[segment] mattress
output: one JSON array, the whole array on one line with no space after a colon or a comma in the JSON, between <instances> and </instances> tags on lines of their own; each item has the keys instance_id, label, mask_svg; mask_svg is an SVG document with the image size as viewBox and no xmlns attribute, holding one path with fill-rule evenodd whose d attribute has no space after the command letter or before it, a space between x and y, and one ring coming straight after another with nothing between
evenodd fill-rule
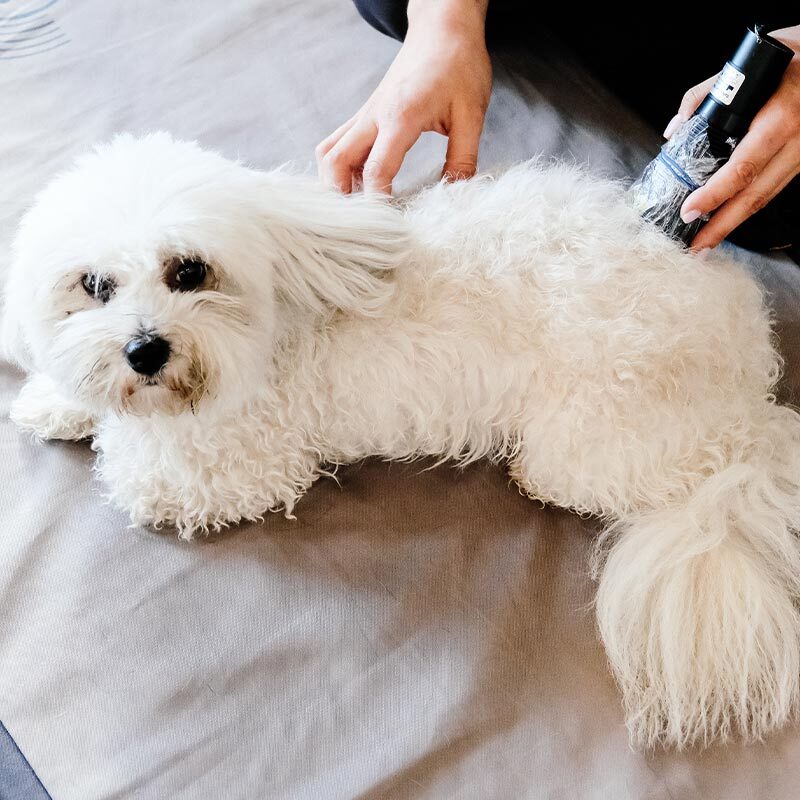
<instances>
[{"instance_id":1,"label":"mattress","mask_svg":"<svg viewBox=\"0 0 800 800\"><path fill-rule=\"evenodd\" d=\"M56 800L104 798L475 798L796 799L800 782L800 731L791 729L760 744L644 755L629 748L620 701L595 630L587 562L597 524L523 499L500 468L482 463L463 469L370 461L341 470L339 483L321 480L299 504L295 522L276 515L194 543L129 525L125 515L106 504L91 471L93 457L87 443L33 443L8 421L8 407L22 381L19 373L4 363L0 373L0 717L8 733L0 750L0 797L28 799L45 790ZM6 270L13 227L39 187L75 155L118 131L168 130L258 167L311 160L314 145L367 99L398 47L366 26L346 0L263 0L106 3L101 0L3 0L0 4L0 39L36 38L0 46L0 270ZM549 33L539 30L528 53L510 49L494 53L495 85L482 142L481 168L490 169L538 154L578 161L600 175L634 176L658 146L658 136L591 76ZM732 250L767 287L786 364L783 399L800 398L800 274L793 262ZM409 157L397 185L407 189L435 172L444 158L443 139L426 134Z\"/></svg>"}]
</instances>

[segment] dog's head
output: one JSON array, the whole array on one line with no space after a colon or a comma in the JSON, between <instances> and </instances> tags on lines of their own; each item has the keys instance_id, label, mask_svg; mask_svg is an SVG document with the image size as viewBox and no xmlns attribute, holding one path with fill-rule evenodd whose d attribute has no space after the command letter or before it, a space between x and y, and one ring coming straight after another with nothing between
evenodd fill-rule
<instances>
[{"instance_id":1,"label":"dog's head","mask_svg":"<svg viewBox=\"0 0 800 800\"><path fill-rule=\"evenodd\" d=\"M20 224L6 290L3 340L7 354L25 368L45 372L94 409L139 413L177 413L210 402L239 402L270 377L274 341L293 323L338 308L362 315L378 312L393 289L386 275L405 255L406 239L402 215L382 199L361 196L345 197L320 187L316 181L282 172L259 173L163 133L137 139L124 135L79 160L72 169L54 180L39 196Z\"/></svg>"}]
</instances>

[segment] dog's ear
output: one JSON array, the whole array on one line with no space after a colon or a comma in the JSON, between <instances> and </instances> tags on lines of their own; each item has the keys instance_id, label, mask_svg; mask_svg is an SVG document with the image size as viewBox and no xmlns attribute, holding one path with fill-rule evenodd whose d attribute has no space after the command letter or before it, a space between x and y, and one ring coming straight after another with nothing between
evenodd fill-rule
<instances>
[{"instance_id":1,"label":"dog's ear","mask_svg":"<svg viewBox=\"0 0 800 800\"><path fill-rule=\"evenodd\" d=\"M263 176L265 209L269 233L277 246L278 256L275 266L275 287L288 301L320 311L330 305L343 309L369 315L378 312L392 293L392 283L386 280L386 273L403 261L409 249L409 239L404 214L385 197L360 194L344 195L322 186L315 180L278 171Z\"/></svg>"}]
</instances>

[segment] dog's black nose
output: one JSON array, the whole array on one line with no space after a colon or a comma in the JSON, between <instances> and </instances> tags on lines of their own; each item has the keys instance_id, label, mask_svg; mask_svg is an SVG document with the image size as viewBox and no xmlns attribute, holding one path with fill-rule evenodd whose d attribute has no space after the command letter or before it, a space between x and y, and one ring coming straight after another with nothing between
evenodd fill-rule
<instances>
[{"instance_id":1,"label":"dog's black nose","mask_svg":"<svg viewBox=\"0 0 800 800\"><path fill-rule=\"evenodd\" d=\"M168 341L158 336L147 335L134 338L125 346L124 351L127 361L133 370L143 375L151 376L158 372L168 361L170 353L170 346Z\"/></svg>"}]
</instances>

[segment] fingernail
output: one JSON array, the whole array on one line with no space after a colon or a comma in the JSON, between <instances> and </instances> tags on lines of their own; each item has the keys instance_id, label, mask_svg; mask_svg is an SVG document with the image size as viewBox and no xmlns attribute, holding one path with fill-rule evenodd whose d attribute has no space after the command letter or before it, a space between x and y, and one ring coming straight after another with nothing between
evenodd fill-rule
<instances>
[{"instance_id":1,"label":"fingernail","mask_svg":"<svg viewBox=\"0 0 800 800\"><path fill-rule=\"evenodd\" d=\"M690 210L681 212L681 219L685 224L689 224L696 220L701 216L701 212L695 208Z\"/></svg>"},{"instance_id":2,"label":"fingernail","mask_svg":"<svg viewBox=\"0 0 800 800\"><path fill-rule=\"evenodd\" d=\"M662 136L666 139L669 139L678 129L682 121L679 115L677 113L669 122L664 131Z\"/></svg>"}]
</instances>

